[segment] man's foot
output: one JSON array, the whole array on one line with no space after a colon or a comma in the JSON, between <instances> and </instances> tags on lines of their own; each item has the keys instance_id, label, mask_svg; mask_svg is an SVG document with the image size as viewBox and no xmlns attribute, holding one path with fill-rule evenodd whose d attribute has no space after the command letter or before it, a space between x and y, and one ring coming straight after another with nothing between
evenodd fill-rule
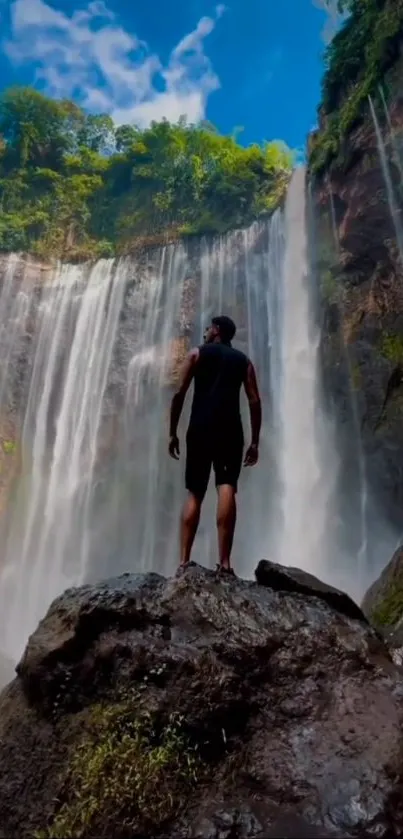
<instances>
[{"instance_id":1,"label":"man's foot","mask_svg":"<svg viewBox=\"0 0 403 839\"><path fill-rule=\"evenodd\" d=\"M236 577L235 573L232 567L219 564L217 564L216 569L217 574L220 576L225 576Z\"/></svg>"},{"instance_id":2,"label":"man's foot","mask_svg":"<svg viewBox=\"0 0 403 839\"><path fill-rule=\"evenodd\" d=\"M190 567L195 565L196 564L192 561L187 561L189 562L181 563L178 568L177 567L176 576L180 576Z\"/></svg>"}]
</instances>

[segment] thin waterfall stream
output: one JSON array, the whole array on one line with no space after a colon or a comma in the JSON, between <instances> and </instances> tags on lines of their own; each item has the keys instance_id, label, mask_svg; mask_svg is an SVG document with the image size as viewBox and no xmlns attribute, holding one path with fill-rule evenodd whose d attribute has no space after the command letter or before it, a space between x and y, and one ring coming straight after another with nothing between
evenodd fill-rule
<instances>
[{"instance_id":1,"label":"thin waterfall stream","mask_svg":"<svg viewBox=\"0 0 403 839\"><path fill-rule=\"evenodd\" d=\"M381 128L374 103L370 95L368 99L372 118L375 130L377 141L379 156L386 187L389 206L390 211L395 229L396 239L400 254L401 259L403 264L403 224L401 219L400 212L396 198L386 147Z\"/></svg>"},{"instance_id":2,"label":"thin waterfall stream","mask_svg":"<svg viewBox=\"0 0 403 839\"><path fill-rule=\"evenodd\" d=\"M394 154L394 160L399 171L401 186L403 186L403 163L400 150L396 139L395 132L382 85L380 84L378 87L383 109L389 132L391 142Z\"/></svg>"}]
</instances>

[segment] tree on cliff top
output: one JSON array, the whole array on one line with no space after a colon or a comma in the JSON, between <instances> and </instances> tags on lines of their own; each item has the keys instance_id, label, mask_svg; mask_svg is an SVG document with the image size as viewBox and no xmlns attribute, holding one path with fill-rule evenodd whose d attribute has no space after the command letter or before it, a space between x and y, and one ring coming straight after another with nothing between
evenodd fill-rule
<instances>
[{"instance_id":1,"label":"tree on cliff top","mask_svg":"<svg viewBox=\"0 0 403 839\"><path fill-rule=\"evenodd\" d=\"M31 250L39 254L75 257L106 255L130 250L140 238L169 234L173 236L222 231L248 223L264 212L271 211L282 198L293 163L292 153L281 142L241 147L234 137L221 136L210 124L190 125L182 118L176 125L163 120L143 130L127 125L116 127L109 116L88 114L72 102L52 100L32 88L7 89L0 99L0 250Z\"/></svg>"},{"instance_id":2,"label":"tree on cliff top","mask_svg":"<svg viewBox=\"0 0 403 839\"><path fill-rule=\"evenodd\" d=\"M313 171L322 171L338 156L343 145L343 140L368 111L368 95L377 97L379 84L398 58L403 34L403 0L339 0L339 10L349 13L344 24L328 46L325 55L325 72L322 85L322 101L320 111L320 130L311 143L310 165Z\"/></svg>"}]
</instances>

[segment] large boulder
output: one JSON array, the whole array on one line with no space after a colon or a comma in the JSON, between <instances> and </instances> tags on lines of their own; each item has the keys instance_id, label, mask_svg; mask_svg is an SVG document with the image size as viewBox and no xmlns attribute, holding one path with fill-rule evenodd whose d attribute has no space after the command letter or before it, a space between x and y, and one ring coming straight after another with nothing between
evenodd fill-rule
<instances>
[{"instance_id":1,"label":"large boulder","mask_svg":"<svg viewBox=\"0 0 403 839\"><path fill-rule=\"evenodd\" d=\"M259 584L276 590L301 593L310 596L319 597L339 612L348 616L365 622L366 618L363 612L347 594L320 580L313 575L301 569L282 566L267 560L261 560L255 572L256 579Z\"/></svg>"},{"instance_id":2,"label":"large boulder","mask_svg":"<svg viewBox=\"0 0 403 839\"><path fill-rule=\"evenodd\" d=\"M358 611L346 613L346 602L311 577L296 581L306 589L292 589L289 580L296 570L277 571L258 583L220 577L195 565L169 581L158 575L126 575L100 584L70 590L56 600L30 639L14 680L0 697L0 822L5 836L64 836L165 837L169 839L258 839L270 836L398 837L403 833L403 673L393 663L384 642Z\"/></svg>"}]
</instances>

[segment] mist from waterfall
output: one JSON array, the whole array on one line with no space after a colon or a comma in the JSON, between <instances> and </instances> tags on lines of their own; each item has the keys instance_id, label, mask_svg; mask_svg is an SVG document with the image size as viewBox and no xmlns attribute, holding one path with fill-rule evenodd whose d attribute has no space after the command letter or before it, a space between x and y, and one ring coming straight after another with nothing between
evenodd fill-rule
<instances>
[{"instance_id":1,"label":"mist from waterfall","mask_svg":"<svg viewBox=\"0 0 403 839\"><path fill-rule=\"evenodd\" d=\"M250 355L256 365L262 397L264 418L259 465L241 474L238 521L233 558L238 575L250 578L261 557L304 568L355 593L355 556L347 568L337 563L338 545L329 546L334 510L336 455L322 408L318 377L319 332L313 318L307 247L304 169L294 173L284 212L279 210L271 218L223 236L156 249L141 257L79 266L60 266L44 280L18 257L9 257L0 296L0 418L11 415L16 423L20 468L3 524L0 570L0 649L15 660L53 598L69 586L133 570L173 574L178 560L178 519L184 492L184 438L191 397L180 425L181 461L173 463L167 453L168 409L181 359L192 345L200 343L205 326L218 311L232 316L238 327L235 345ZM215 490L210 485L194 550L194 560L213 567L216 561ZM246 441L250 430L246 399L242 404Z\"/></svg>"}]
</instances>

